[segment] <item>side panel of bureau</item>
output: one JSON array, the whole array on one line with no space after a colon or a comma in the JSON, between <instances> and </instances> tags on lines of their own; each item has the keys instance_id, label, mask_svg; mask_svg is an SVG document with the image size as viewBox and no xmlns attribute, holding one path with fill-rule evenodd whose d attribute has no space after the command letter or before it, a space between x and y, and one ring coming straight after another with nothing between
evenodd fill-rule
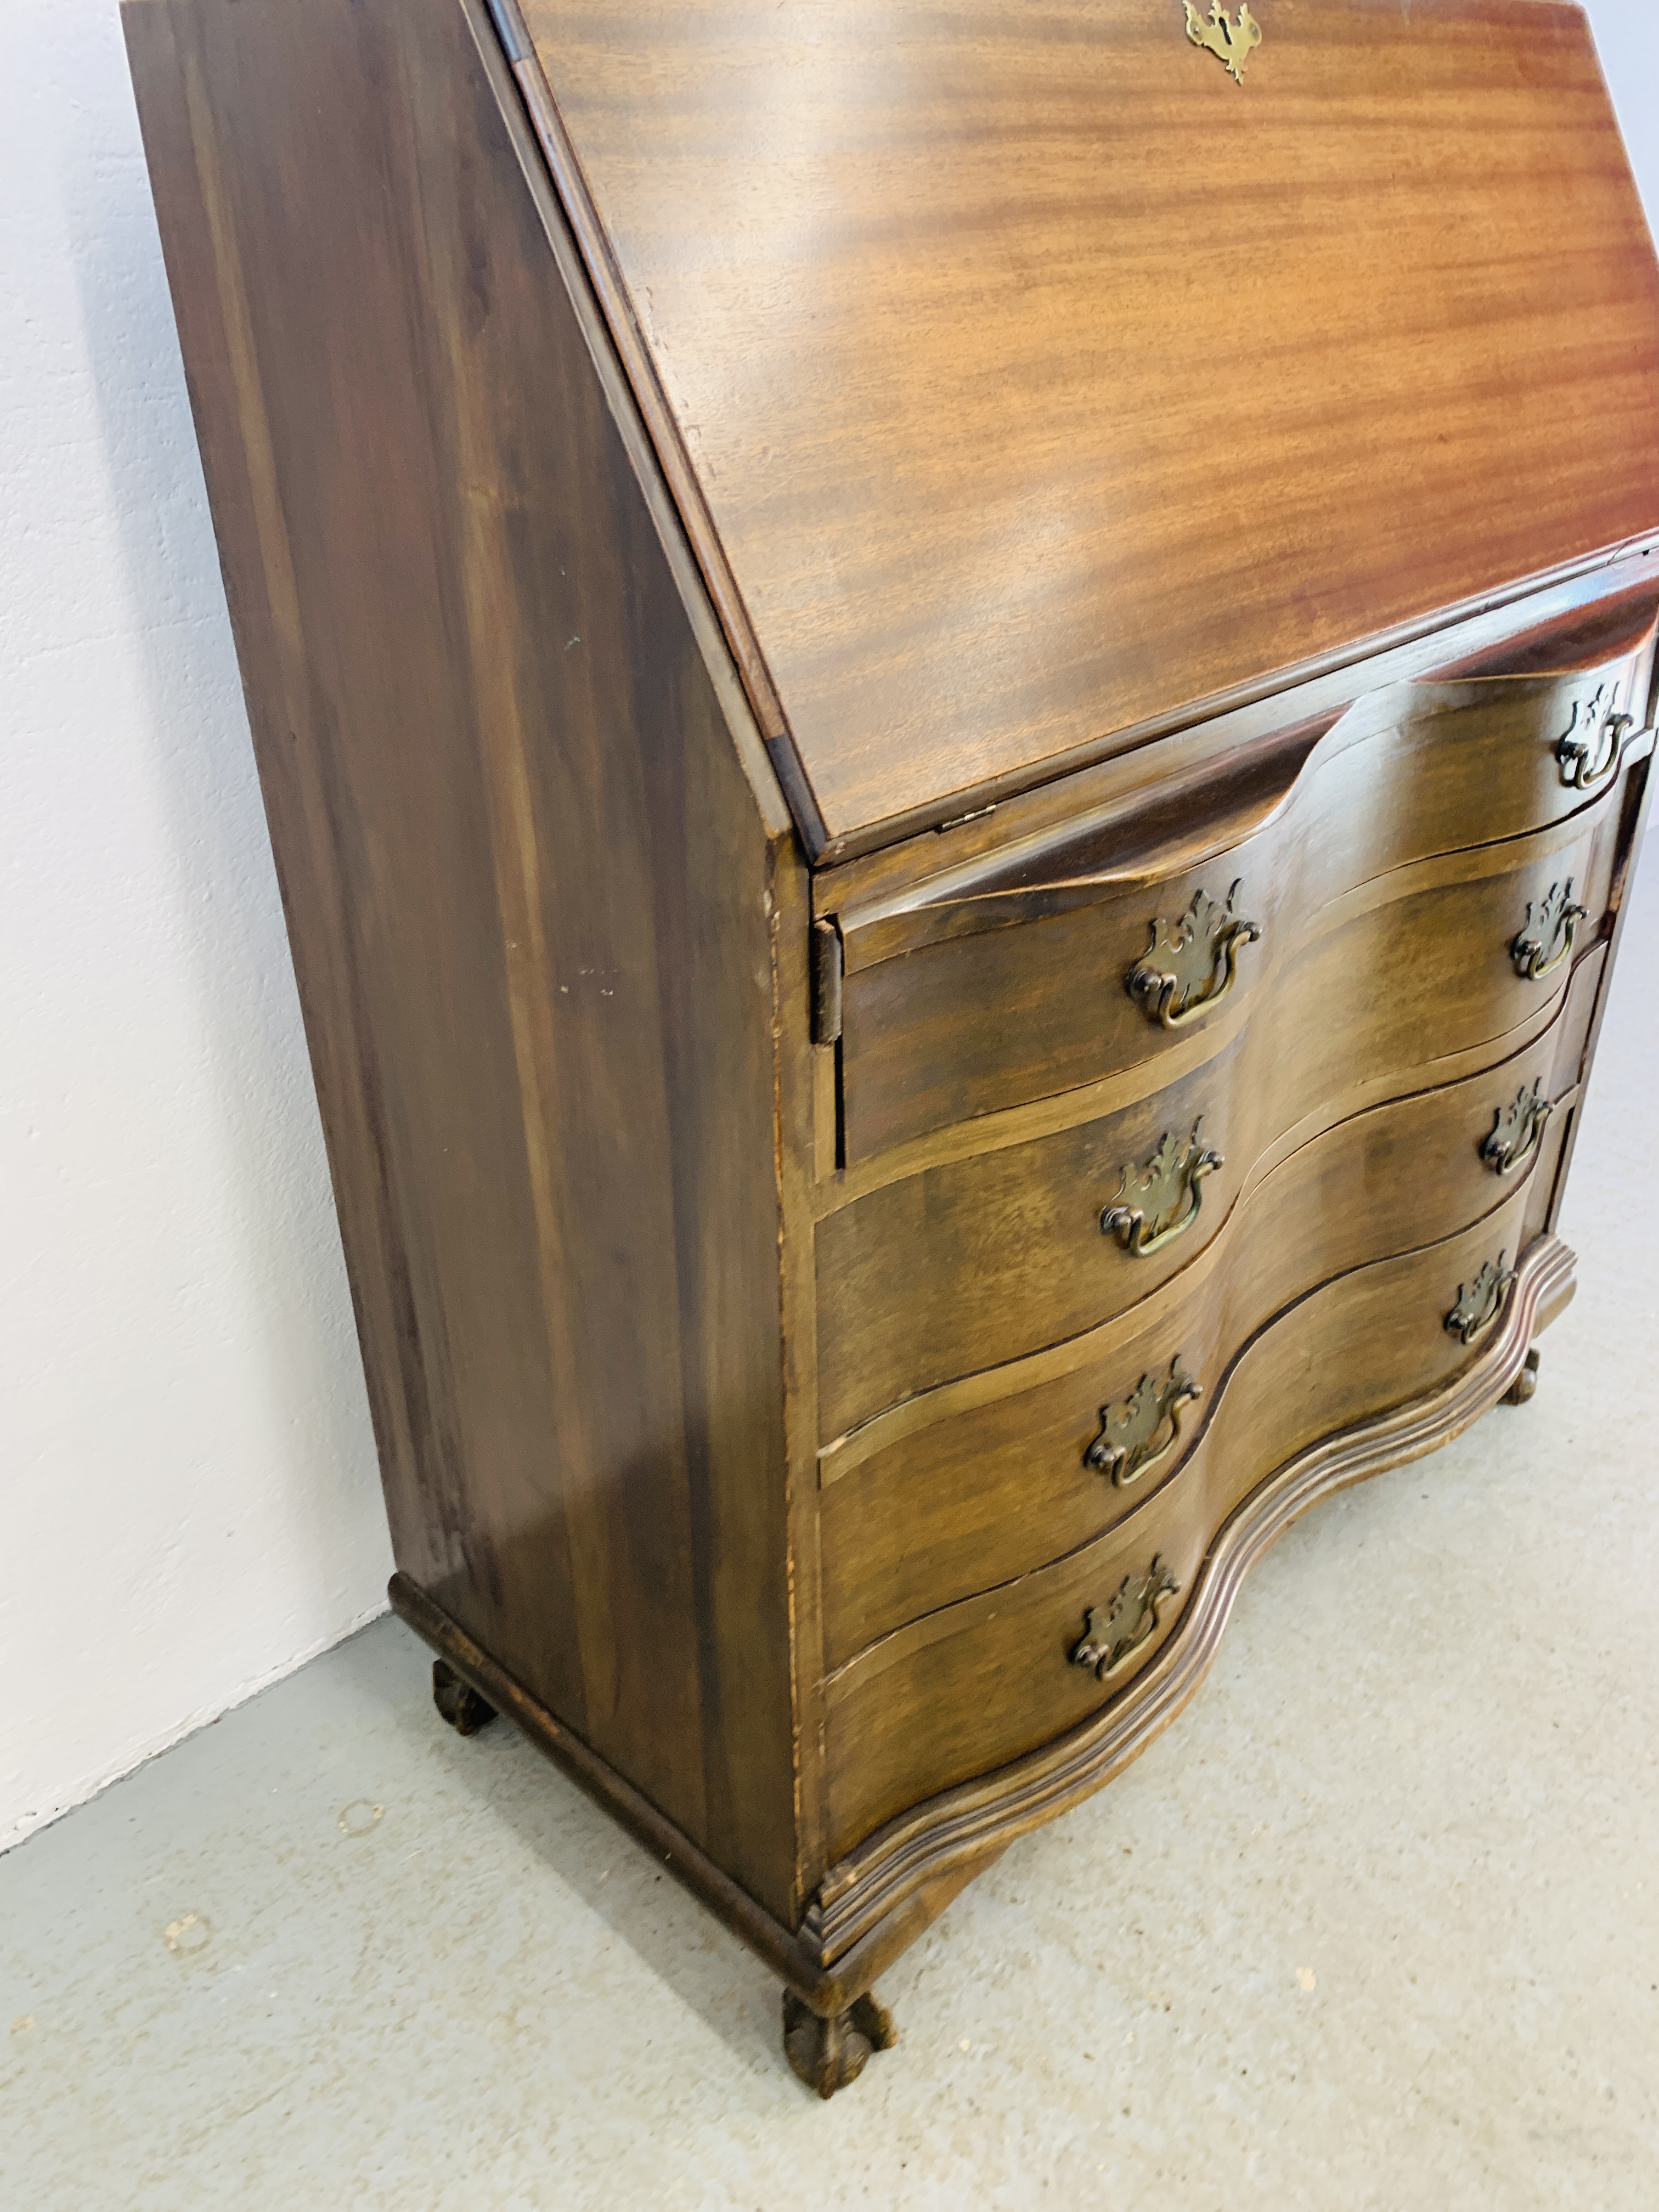
<instances>
[{"instance_id":1,"label":"side panel of bureau","mask_svg":"<svg viewBox=\"0 0 1659 2212\"><path fill-rule=\"evenodd\" d=\"M126 29L341 1213L398 1565L519 1682L784 1919L798 1898L774 1027L780 987L778 870L794 866L781 814L744 773L707 660L478 52L453 0L134 1Z\"/></svg>"}]
</instances>

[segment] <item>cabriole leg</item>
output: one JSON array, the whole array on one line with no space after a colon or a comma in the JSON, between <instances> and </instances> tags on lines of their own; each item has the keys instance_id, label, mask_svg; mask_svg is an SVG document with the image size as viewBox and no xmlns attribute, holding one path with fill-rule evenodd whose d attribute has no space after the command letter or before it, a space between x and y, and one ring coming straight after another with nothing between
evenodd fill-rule
<instances>
[{"instance_id":1,"label":"cabriole leg","mask_svg":"<svg viewBox=\"0 0 1659 2212\"><path fill-rule=\"evenodd\" d=\"M496 1711L441 1657L433 1663L433 1698L440 1715L459 1734L466 1737L476 1734L496 1717Z\"/></svg>"},{"instance_id":2,"label":"cabriole leg","mask_svg":"<svg viewBox=\"0 0 1659 2212\"><path fill-rule=\"evenodd\" d=\"M891 2015L871 1992L860 1996L843 2014L828 2018L817 2014L791 1991L783 1993L783 2037L786 2053L796 2075L825 2100L858 2077L872 2051L890 2048L898 2039Z\"/></svg>"}]
</instances>

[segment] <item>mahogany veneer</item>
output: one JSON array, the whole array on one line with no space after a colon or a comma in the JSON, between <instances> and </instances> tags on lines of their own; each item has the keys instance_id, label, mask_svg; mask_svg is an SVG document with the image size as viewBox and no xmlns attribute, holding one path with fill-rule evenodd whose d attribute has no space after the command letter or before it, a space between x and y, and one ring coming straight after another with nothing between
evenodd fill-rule
<instances>
[{"instance_id":1,"label":"mahogany veneer","mask_svg":"<svg viewBox=\"0 0 1659 2212\"><path fill-rule=\"evenodd\" d=\"M1042 9L898 0L125 0L126 34L331 1156L395 1545L394 1605L435 1649L438 1707L465 1734L504 1711L672 1866L782 1978L789 2061L826 2096L894 2039L873 1978L1010 1840L1110 1778L1197 1687L1249 1561L1317 1496L1437 1444L1536 1375L1532 1341L1573 1287L1554 1226L1649 786L1659 589L1659 276L1581 13L1533 0L1262 0L1259 16L1164 0L1059 0Z\"/></svg>"}]
</instances>

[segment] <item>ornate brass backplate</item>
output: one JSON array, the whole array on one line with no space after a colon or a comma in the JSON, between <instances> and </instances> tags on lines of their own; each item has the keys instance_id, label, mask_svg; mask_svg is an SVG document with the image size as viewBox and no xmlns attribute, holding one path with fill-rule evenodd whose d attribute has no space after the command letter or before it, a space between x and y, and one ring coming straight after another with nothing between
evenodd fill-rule
<instances>
[{"instance_id":1,"label":"ornate brass backplate","mask_svg":"<svg viewBox=\"0 0 1659 2212\"><path fill-rule=\"evenodd\" d=\"M1232 986L1239 949L1261 937L1260 927L1236 912L1242 878L1232 884L1224 906L1217 905L1200 888L1188 910L1171 928L1160 916L1152 925L1149 950L1126 976L1127 988L1151 1019L1172 1030L1194 1021L1219 1001Z\"/></svg>"},{"instance_id":2,"label":"ornate brass backplate","mask_svg":"<svg viewBox=\"0 0 1659 2212\"><path fill-rule=\"evenodd\" d=\"M1603 683L1588 700L1576 701L1571 721L1553 748L1564 785L1584 792L1602 781L1616 763L1621 742L1636 719L1631 714L1616 711L1616 689Z\"/></svg>"},{"instance_id":3,"label":"ornate brass backplate","mask_svg":"<svg viewBox=\"0 0 1659 2212\"><path fill-rule=\"evenodd\" d=\"M1159 1624L1158 1604L1162 1597L1178 1594L1179 1585L1160 1556L1155 1556L1145 1575L1127 1575L1108 1607L1087 1610L1084 1634L1070 1653L1071 1663L1092 1668L1098 1679L1106 1680L1155 1633Z\"/></svg>"},{"instance_id":4,"label":"ornate brass backplate","mask_svg":"<svg viewBox=\"0 0 1659 2212\"><path fill-rule=\"evenodd\" d=\"M1535 1152L1553 1109L1553 1102L1540 1096L1542 1076L1534 1079L1530 1089L1522 1085L1511 1104L1497 1109L1494 1127L1480 1145L1480 1156L1488 1167L1502 1176L1518 1170Z\"/></svg>"},{"instance_id":5,"label":"ornate brass backplate","mask_svg":"<svg viewBox=\"0 0 1659 2212\"><path fill-rule=\"evenodd\" d=\"M1184 1145L1172 1131L1166 1131L1147 1161L1124 1167L1115 1200L1101 1212L1101 1232L1115 1237L1125 1250L1136 1256L1149 1256L1183 1233L1196 1220L1201 1206L1200 1182L1206 1176L1225 1164L1222 1155L1200 1144L1201 1116Z\"/></svg>"},{"instance_id":6,"label":"ornate brass backplate","mask_svg":"<svg viewBox=\"0 0 1659 2212\"><path fill-rule=\"evenodd\" d=\"M1085 1455L1086 1465L1109 1476L1115 1487L1129 1487L1169 1458L1178 1444L1182 1409L1201 1396L1201 1386L1187 1375L1177 1354L1164 1379L1151 1372L1145 1374L1128 1399L1100 1408L1101 1431Z\"/></svg>"},{"instance_id":7,"label":"ornate brass backplate","mask_svg":"<svg viewBox=\"0 0 1659 2212\"><path fill-rule=\"evenodd\" d=\"M1444 1327L1466 1346L1472 1346L1484 1336L1499 1318L1509 1289L1516 1279L1514 1271L1506 1266L1504 1255L1501 1251L1495 1260L1486 1261L1472 1283L1460 1284L1456 1302L1445 1317Z\"/></svg>"},{"instance_id":8,"label":"ornate brass backplate","mask_svg":"<svg viewBox=\"0 0 1659 2212\"><path fill-rule=\"evenodd\" d=\"M1197 15L1190 0L1183 0L1188 40L1218 58L1235 81L1242 86L1243 69L1251 52L1261 43L1262 31L1250 14L1246 0L1241 0L1237 23L1230 19L1221 0L1212 0L1207 20Z\"/></svg>"},{"instance_id":9,"label":"ornate brass backplate","mask_svg":"<svg viewBox=\"0 0 1659 2212\"><path fill-rule=\"evenodd\" d=\"M1519 975L1529 980L1542 980L1571 955L1577 921L1585 917L1586 908L1571 902L1573 883L1571 878L1563 884L1552 884L1542 899L1529 902L1522 928L1511 943L1510 954Z\"/></svg>"}]
</instances>

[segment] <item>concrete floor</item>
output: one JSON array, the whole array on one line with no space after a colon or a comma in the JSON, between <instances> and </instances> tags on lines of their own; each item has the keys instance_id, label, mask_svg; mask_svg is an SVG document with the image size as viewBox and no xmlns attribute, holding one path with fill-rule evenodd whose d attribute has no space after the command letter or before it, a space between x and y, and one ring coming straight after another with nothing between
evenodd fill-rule
<instances>
[{"instance_id":1,"label":"concrete floor","mask_svg":"<svg viewBox=\"0 0 1659 2212\"><path fill-rule=\"evenodd\" d=\"M1526 1410L1498 1409L1449 1450L1325 1504L1297 1527L1248 1583L1210 1683L1134 1769L1085 1808L1010 1850L881 1984L903 2040L827 2107L799 2089L780 2054L777 1990L764 1972L505 1724L463 1741L431 1711L426 1655L398 1623L380 1623L0 1859L0 2204L46 2212L537 2208L1121 2205L1455 2212L1650 2212L1659 2199L1659 1293L1653 1142L1654 1000L1640 946L1659 933L1659 886L1646 885L1633 925L1564 1228L1584 1261L1579 1299L1546 1340L1540 1393Z\"/></svg>"}]
</instances>

